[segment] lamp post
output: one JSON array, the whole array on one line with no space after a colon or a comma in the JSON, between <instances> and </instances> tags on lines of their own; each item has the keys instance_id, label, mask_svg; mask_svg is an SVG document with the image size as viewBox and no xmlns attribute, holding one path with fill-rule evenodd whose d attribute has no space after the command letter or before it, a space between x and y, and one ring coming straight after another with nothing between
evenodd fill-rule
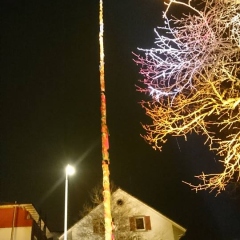
<instances>
[{"instance_id":1,"label":"lamp post","mask_svg":"<svg viewBox=\"0 0 240 240\"><path fill-rule=\"evenodd\" d=\"M75 171L74 167L68 164L65 170L66 177L65 180L65 204L64 221L64 240L67 240L67 220L68 214L67 216L68 210L68 176L74 175Z\"/></svg>"}]
</instances>

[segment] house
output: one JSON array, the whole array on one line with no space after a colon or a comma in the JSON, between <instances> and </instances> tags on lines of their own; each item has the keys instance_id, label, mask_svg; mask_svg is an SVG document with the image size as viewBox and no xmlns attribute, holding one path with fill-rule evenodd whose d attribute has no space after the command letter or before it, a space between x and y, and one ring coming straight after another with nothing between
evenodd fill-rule
<instances>
[{"instance_id":1,"label":"house","mask_svg":"<svg viewBox=\"0 0 240 240\"><path fill-rule=\"evenodd\" d=\"M0 205L0 239L3 240L46 240L50 238L51 234L49 230L45 224L32 204L10 204L6 205Z\"/></svg>"},{"instance_id":2,"label":"house","mask_svg":"<svg viewBox=\"0 0 240 240\"><path fill-rule=\"evenodd\" d=\"M186 231L186 229L157 211L131 195L119 188L113 193L111 198L113 226L113 231L114 239L117 240L129 239L136 240L178 240ZM100 204L68 230L68 240L88 240L86 239L97 240L104 239L104 231L103 204ZM63 240L65 235L61 235L59 240Z\"/></svg>"}]
</instances>

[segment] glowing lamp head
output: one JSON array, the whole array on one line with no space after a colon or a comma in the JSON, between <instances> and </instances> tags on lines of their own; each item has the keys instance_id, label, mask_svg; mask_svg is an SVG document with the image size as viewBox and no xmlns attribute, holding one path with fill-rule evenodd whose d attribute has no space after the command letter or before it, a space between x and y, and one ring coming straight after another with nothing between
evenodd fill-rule
<instances>
[{"instance_id":1,"label":"glowing lamp head","mask_svg":"<svg viewBox=\"0 0 240 240\"><path fill-rule=\"evenodd\" d=\"M75 168L72 166L68 164L66 168L66 174L69 175L69 176L74 174L75 172Z\"/></svg>"}]
</instances>

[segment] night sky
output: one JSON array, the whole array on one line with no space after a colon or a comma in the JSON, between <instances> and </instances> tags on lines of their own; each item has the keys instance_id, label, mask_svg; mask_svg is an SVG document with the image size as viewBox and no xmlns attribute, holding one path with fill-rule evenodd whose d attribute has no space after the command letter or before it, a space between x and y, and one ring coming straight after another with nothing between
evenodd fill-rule
<instances>
[{"instance_id":1,"label":"night sky","mask_svg":"<svg viewBox=\"0 0 240 240\"><path fill-rule=\"evenodd\" d=\"M0 203L32 203L45 219L51 231L63 231L64 199L64 168L69 162L76 166L76 173L69 181L69 227L76 222L83 205L88 199L90 189L102 182L101 154L99 63L98 20L99 0L61 0L57 1L41 0L2 0L0 5L2 19L1 38L0 127ZM188 239L225 240L240 239L240 193L227 191L215 197L215 193L201 192L196 193L181 181L196 182L193 176L205 171L217 171L221 169L214 154L209 152L200 136L191 135L188 142L180 138L170 137L162 152L154 151L139 135L145 133L140 124L150 122L138 102L149 97L135 91L140 77L139 70L133 61L132 52L137 52L137 47L148 48L153 47L154 37L154 27L162 25L162 13L164 6L161 0L126 0L116 1L104 0L104 22L105 72L107 107L107 122L110 133L110 178L116 185L149 205L179 224L188 229L187 233Z\"/></svg>"}]
</instances>

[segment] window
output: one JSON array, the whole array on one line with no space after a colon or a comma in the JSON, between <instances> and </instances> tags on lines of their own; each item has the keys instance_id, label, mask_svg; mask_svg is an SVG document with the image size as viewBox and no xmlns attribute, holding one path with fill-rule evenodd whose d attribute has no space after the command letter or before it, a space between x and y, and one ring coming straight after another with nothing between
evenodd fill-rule
<instances>
[{"instance_id":1,"label":"window","mask_svg":"<svg viewBox=\"0 0 240 240\"><path fill-rule=\"evenodd\" d=\"M151 230L151 227L150 216L133 216L135 217L131 217L129 218L130 224L130 231L146 231Z\"/></svg>"},{"instance_id":2,"label":"window","mask_svg":"<svg viewBox=\"0 0 240 240\"><path fill-rule=\"evenodd\" d=\"M104 234L105 230L104 224L104 220L102 219L94 219L93 222L93 232L97 234Z\"/></svg>"},{"instance_id":3,"label":"window","mask_svg":"<svg viewBox=\"0 0 240 240\"><path fill-rule=\"evenodd\" d=\"M118 199L116 203L117 203L118 206L122 206L124 203L125 202L121 199Z\"/></svg>"},{"instance_id":4,"label":"window","mask_svg":"<svg viewBox=\"0 0 240 240\"><path fill-rule=\"evenodd\" d=\"M138 230L145 230L145 226L144 217L137 217L135 218L136 228Z\"/></svg>"}]
</instances>

